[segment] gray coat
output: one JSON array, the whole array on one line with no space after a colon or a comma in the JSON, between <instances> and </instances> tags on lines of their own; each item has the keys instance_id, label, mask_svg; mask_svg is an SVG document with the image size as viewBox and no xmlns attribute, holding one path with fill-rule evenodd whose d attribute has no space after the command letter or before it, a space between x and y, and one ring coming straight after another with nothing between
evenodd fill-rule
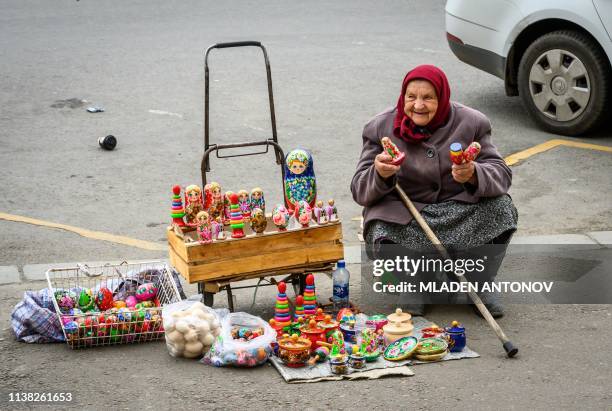
<instances>
[{"instance_id":1,"label":"gray coat","mask_svg":"<svg viewBox=\"0 0 612 411\"><path fill-rule=\"evenodd\" d=\"M419 210L429 204L453 200L470 203L477 203L481 197L496 197L507 193L512 181L512 173L491 141L491 125L486 116L476 110L455 102L451 102L450 118L446 124L437 130L425 142L409 143L393 135L393 121L397 111L395 107L390 108L379 114L366 124L363 131L363 143L362 152L351 185L354 201L363 206L364 226L376 219L401 224L408 224L413 218L394 190L394 185L397 181ZM475 162L475 170L478 182L477 186L456 183L451 175L450 144L458 141L465 149L473 140L481 143L481 151ZM390 137L400 150L406 153L406 158L397 174L385 180L377 172L374 167L375 156L383 151L379 140L385 136Z\"/></svg>"}]
</instances>

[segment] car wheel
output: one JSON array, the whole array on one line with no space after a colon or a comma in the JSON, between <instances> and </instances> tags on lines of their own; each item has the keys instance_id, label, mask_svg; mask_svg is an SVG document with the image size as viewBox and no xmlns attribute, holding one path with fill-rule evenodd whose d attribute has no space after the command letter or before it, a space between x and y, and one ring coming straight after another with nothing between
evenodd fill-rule
<instances>
[{"instance_id":1,"label":"car wheel","mask_svg":"<svg viewBox=\"0 0 612 411\"><path fill-rule=\"evenodd\" d=\"M605 119L611 92L610 65L605 55L594 41L584 34L574 31L556 31L541 36L528 47L520 61L518 80L521 98L529 113L541 127L554 133L565 135L580 135L596 129Z\"/></svg>"}]
</instances>

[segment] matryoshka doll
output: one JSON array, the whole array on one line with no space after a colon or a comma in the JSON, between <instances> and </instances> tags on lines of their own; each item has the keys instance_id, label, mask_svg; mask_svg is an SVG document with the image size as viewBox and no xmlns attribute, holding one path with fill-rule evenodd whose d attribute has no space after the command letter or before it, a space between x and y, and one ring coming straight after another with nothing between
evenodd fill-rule
<instances>
[{"instance_id":1,"label":"matryoshka doll","mask_svg":"<svg viewBox=\"0 0 612 411\"><path fill-rule=\"evenodd\" d=\"M207 244L212 242L212 227L209 215L206 211L200 211L196 217L197 231L200 243Z\"/></svg>"},{"instance_id":2,"label":"matryoshka doll","mask_svg":"<svg viewBox=\"0 0 612 411\"><path fill-rule=\"evenodd\" d=\"M289 212L292 213L300 201L306 201L312 209L316 201L316 181L313 164L312 156L306 150L300 149L295 149L288 153L285 159L285 170L284 185L285 205Z\"/></svg>"},{"instance_id":3,"label":"matryoshka doll","mask_svg":"<svg viewBox=\"0 0 612 411\"><path fill-rule=\"evenodd\" d=\"M231 191L227 191L224 196L224 224L229 224L231 215L231 211L230 209L231 203L230 199L232 194L235 194Z\"/></svg>"},{"instance_id":4,"label":"matryoshka doll","mask_svg":"<svg viewBox=\"0 0 612 411\"><path fill-rule=\"evenodd\" d=\"M199 212L204 210L204 207L202 197L202 192L201 188L197 185L190 185L185 188L185 217L188 224L194 225L196 222L196 217Z\"/></svg>"},{"instance_id":5,"label":"matryoshka doll","mask_svg":"<svg viewBox=\"0 0 612 411\"><path fill-rule=\"evenodd\" d=\"M287 227L289 223L289 214L286 208L282 204L278 204L273 210L272 215L272 220L275 225L278 229L278 231L286 231Z\"/></svg>"},{"instance_id":6,"label":"matryoshka doll","mask_svg":"<svg viewBox=\"0 0 612 411\"><path fill-rule=\"evenodd\" d=\"M265 213L265 202L263 190L259 187L258 187L251 189L250 201L251 209L259 208L260 209Z\"/></svg>"},{"instance_id":7,"label":"matryoshka doll","mask_svg":"<svg viewBox=\"0 0 612 411\"><path fill-rule=\"evenodd\" d=\"M323 201L319 200L314 208L313 212L315 221L320 225L328 222L327 220L327 216L325 208L323 205Z\"/></svg>"},{"instance_id":8,"label":"matryoshka doll","mask_svg":"<svg viewBox=\"0 0 612 411\"><path fill-rule=\"evenodd\" d=\"M328 204L325 208L326 213L327 215L328 221L333 222L337 221L338 219L338 214L337 209L335 205L335 201L333 199L329 199L331 200L328 200Z\"/></svg>"},{"instance_id":9,"label":"matryoshka doll","mask_svg":"<svg viewBox=\"0 0 612 411\"><path fill-rule=\"evenodd\" d=\"M205 190L207 195L210 199L208 206L208 212L210 216L213 221L217 219L217 217L222 216L224 212L224 197L222 193L220 184L216 182L211 182L205 186Z\"/></svg>"},{"instance_id":10,"label":"matryoshka doll","mask_svg":"<svg viewBox=\"0 0 612 411\"><path fill-rule=\"evenodd\" d=\"M248 192L245 190L240 190L238 193L238 203L244 219L246 220L250 219L251 213L251 206Z\"/></svg>"},{"instance_id":11,"label":"matryoshka doll","mask_svg":"<svg viewBox=\"0 0 612 411\"><path fill-rule=\"evenodd\" d=\"M218 240L225 240L226 238L226 234L224 228L224 224L221 216L218 216L212 223L213 238L217 239Z\"/></svg>"}]
</instances>

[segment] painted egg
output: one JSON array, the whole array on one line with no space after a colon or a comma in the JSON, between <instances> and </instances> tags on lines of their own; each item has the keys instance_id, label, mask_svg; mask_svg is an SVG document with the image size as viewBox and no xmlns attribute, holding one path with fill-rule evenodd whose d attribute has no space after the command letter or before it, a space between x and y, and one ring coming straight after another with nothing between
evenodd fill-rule
<instances>
[{"instance_id":1,"label":"painted egg","mask_svg":"<svg viewBox=\"0 0 612 411\"><path fill-rule=\"evenodd\" d=\"M111 291L107 288L103 286L98 292L95 299L96 304L100 310L105 311L113 307L113 295Z\"/></svg>"},{"instance_id":2,"label":"painted egg","mask_svg":"<svg viewBox=\"0 0 612 411\"><path fill-rule=\"evenodd\" d=\"M77 333L79 328L79 324L78 323L74 321L71 321L67 323L64 327L66 334L73 334Z\"/></svg>"},{"instance_id":3,"label":"painted egg","mask_svg":"<svg viewBox=\"0 0 612 411\"><path fill-rule=\"evenodd\" d=\"M140 301L145 301L153 298L157 295L158 289L153 283L147 283L140 285L137 289L136 294L136 298Z\"/></svg>"},{"instance_id":4,"label":"painted egg","mask_svg":"<svg viewBox=\"0 0 612 411\"><path fill-rule=\"evenodd\" d=\"M68 323L72 321L74 321L73 320L72 316L68 315L62 315L61 319L64 326Z\"/></svg>"},{"instance_id":5,"label":"painted egg","mask_svg":"<svg viewBox=\"0 0 612 411\"><path fill-rule=\"evenodd\" d=\"M121 321L128 322L132 320L132 313L129 309L125 308L120 308L118 311L117 316L120 322Z\"/></svg>"},{"instance_id":6,"label":"painted egg","mask_svg":"<svg viewBox=\"0 0 612 411\"><path fill-rule=\"evenodd\" d=\"M289 221L289 214L287 210L284 205L279 204L273 209L272 216L273 223L280 229L286 229L288 225Z\"/></svg>"},{"instance_id":7,"label":"painted egg","mask_svg":"<svg viewBox=\"0 0 612 411\"><path fill-rule=\"evenodd\" d=\"M133 309L136 305L138 302L138 300L133 296L128 296L125 301L127 308L129 308Z\"/></svg>"},{"instance_id":8,"label":"painted egg","mask_svg":"<svg viewBox=\"0 0 612 411\"><path fill-rule=\"evenodd\" d=\"M80 294L78 300L77 304L78 308L84 312L91 311L95 306L95 300L92 293L91 289L83 289Z\"/></svg>"},{"instance_id":9,"label":"painted egg","mask_svg":"<svg viewBox=\"0 0 612 411\"><path fill-rule=\"evenodd\" d=\"M118 309L122 308L126 308L127 306L126 302L122 300L115 300L113 304L113 308Z\"/></svg>"},{"instance_id":10,"label":"painted egg","mask_svg":"<svg viewBox=\"0 0 612 411\"><path fill-rule=\"evenodd\" d=\"M61 290L54 293L55 299L59 307L62 312L67 312L75 307L77 302L77 298L75 292Z\"/></svg>"},{"instance_id":11,"label":"painted egg","mask_svg":"<svg viewBox=\"0 0 612 411\"><path fill-rule=\"evenodd\" d=\"M153 301L142 301L144 302L137 303L134 308L139 309L147 308L151 308L155 307Z\"/></svg>"}]
</instances>

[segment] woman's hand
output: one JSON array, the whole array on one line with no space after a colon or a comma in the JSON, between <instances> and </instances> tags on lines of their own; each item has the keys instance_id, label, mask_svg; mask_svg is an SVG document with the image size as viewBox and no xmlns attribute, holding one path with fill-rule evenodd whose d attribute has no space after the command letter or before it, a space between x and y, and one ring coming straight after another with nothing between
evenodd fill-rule
<instances>
[{"instance_id":1,"label":"woman's hand","mask_svg":"<svg viewBox=\"0 0 612 411\"><path fill-rule=\"evenodd\" d=\"M401 167L391 164L392 158L388 153L382 152L375 157L374 165L377 172L382 178L386 179L392 176L398 172Z\"/></svg>"},{"instance_id":2,"label":"woman's hand","mask_svg":"<svg viewBox=\"0 0 612 411\"><path fill-rule=\"evenodd\" d=\"M475 167L473 161L468 162L460 165L454 164L452 166L452 175L455 181L461 184L468 183L473 185L477 185L477 180L475 172Z\"/></svg>"}]
</instances>

